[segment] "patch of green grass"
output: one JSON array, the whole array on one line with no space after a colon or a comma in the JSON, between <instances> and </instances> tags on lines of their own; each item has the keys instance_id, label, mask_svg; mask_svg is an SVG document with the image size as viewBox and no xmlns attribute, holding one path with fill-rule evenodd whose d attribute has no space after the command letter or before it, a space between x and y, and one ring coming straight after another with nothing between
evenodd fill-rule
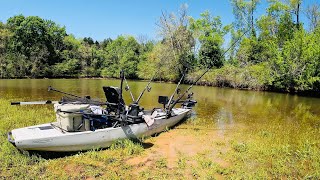
<instances>
[{"instance_id":1,"label":"patch of green grass","mask_svg":"<svg viewBox=\"0 0 320 180\"><path fill-rule=\"evenodd\" d=\"M247 151L248 151L248 145L247 144L242 142L243 143L237 143L232 145L232 146L234 150L235 151L239 153L243 153Z\"/></svg>"},{"instance_id":2,"label":"patch of green grass","mask_svg":"<svg viewBox=\"0 0 320 180\"><path fill-rule=\"evenodd\" d=\"M142 144L139 142L134 142L128 139L122 139L115 141L110 147L111 150L116 150L122 152L122 154L126 156L133 155L138 155L142 153L143 149Z\"/></svg>"},{"instance_id":3,"label":"patch of green grass","mask_svg":"<svg viewBox=\"0 0 320 180\"><path fill-rule=\"evenodd\" d=\"M197 159L196 157L198 163L202 169L210 169L215 167L215 163L209 158L205 156L202 155L198 155Z\"/></svg>"},{"instance_id":4,"label":"patch of green grass","mask_svg":"<svg viewBox=\"0 0 320 180\"><path fill-rule=\"evenodd\" d=\"M157 168L167 168L167 160L165 158L161 158L159 159L155 162L156 169Z\"/></svg>"},{"instance_id":5,"label":"patch of green grass","mask_svg":"<svg viewBox=\"0 0 320 180\"><path fill-rule=\"evenodd\" d=\"M186 168L187 164L187 157L181 153L179 153L178 156L179 156L177 164L179 169L185 170L184 169Z\"/></svg>"}]
</instances>

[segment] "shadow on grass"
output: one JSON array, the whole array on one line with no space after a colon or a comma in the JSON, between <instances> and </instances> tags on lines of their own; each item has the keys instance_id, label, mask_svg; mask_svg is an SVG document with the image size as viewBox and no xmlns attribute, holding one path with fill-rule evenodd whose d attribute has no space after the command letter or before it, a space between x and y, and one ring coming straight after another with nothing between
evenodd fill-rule
<instances>
[{"instance_id":1,"label":"shadow on grass","mask_svg":"<svg viewBox=\"0 0 320 180\"><path fill-rule=\"evenodd\" d=\"M51 159L55 159L62 158L75 155L81 152L86 152L86 151L70 152L58 152L42 151L28 151L29 155L32 156L34 155L47 160Z\"/></svg>"},{"instance_id":2,"label":"shadow on grass","mask_svg":"<svg viewBox=\"0 0 320 180\"><path fill-rule=\"evenodd\" d=\"M29 155L30 156L34 155L47 160L53 159L57 159L67 157L76 155L80 153L84 153L92 151L101 151L110 149L110 147L106 147L108 148L102 148L86 150L69 152L61 152L43 151L27 151ZM149 148L153 147L154 144L149 142L145 143L137 139L130 139L133 143L138 144L145 149L149 149ZM23 154L23 151L19 151L22 152Z\"/></svg>"}]
</instances>

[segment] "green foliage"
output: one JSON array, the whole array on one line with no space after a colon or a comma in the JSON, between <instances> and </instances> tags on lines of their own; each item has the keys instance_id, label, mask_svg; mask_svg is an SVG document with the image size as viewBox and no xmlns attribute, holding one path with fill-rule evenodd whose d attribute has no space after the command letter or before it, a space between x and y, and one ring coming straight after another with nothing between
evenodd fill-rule
<instances>
[{"instance_id":1,"label":"green foliage","mask_svg":"<svg viewBox=\"0 0 320 180\"><path fill-rule=\"evenodd\" d=\"M220 17L211 15L209 11L202 12L197 20L187 15L187 6L183 5L177 13L163 13L159 20L159 29L160 41L152 41L141 38L137 41L133 36L119 36L115 39L106 38L101 43L89 37L77 39L71 34L67 35L65 28L52 21L35 16L26 17L19 15L9 18L6 23L0 23L0 78L45 77L107 77L118 78L120 70L124 70L127 78L151 79L169 81L177 81L187 69L188 80L192 82L207 68L215 69L206 75L201 83L216 86L262 90L275 90L295 92L320 90L320 56L319 13L319 9L316 5L307 9L307 16L310 20L310 31L306 31L302 25L300 0L281 1L277 0L269 0L265 14L257 18L255 12L259 4L260 0L231 0L236 21L231 25L223 26ZM224 37L231 31L230 51L224 56Z\"/></svg>"},{"instance_id":2,"label":"green foliage","mask_svg":"<svg viewBox=\"0 0 320 180\"><path fill-rule=\"evenodd\" d=\"M138 66L138 74L139 78L148 79L152 78L154 75L155 77L154 78L160 80L173 81L179 78L179 68L176 63L177 63L173 58L173 52L167 49L171 48L161 43L157 43L159 44L156 44L152 51L146 54L146 59L141 61Z\"/></svg>"},{"instance_id":3,"label":"green foliage","mask_svg":"<svg viewBox=\"0 0 320 180\"><path fill-rule=\"evenodd\" d=\"M137 73L137 68L140 58L139 60L140 52L140 45L136 40L134 37L130 36L126 37L122 36L119 36L118 38L114 40L106 47L105 52L106 53L105 60L103 63L103 67L108 69L108 74L104 73L104 75L110 75L110 77L118 77L119 75L120 70L124 70L128 78L136 78L137 76L136 71Z\"/></svg>"},{"instance_id":4,"label":"green foliage","mask_svg":"<svg viewBox=\"0 0 320 180\"><path fill-rule=\"evenodd\" d=\"M201 14L201 18L196 20L192 18L190 20L190 28L198 39L201 44L199 52L199 60L198 64L204 68L213 67L220 68L223 64L222 49L222 45L224 41L223 37L226 35L230 28L230 26L225 26L223 27L219 16L215 17L211 17L210 12L206 11Z\"/></svg>"},{"instance_id":5,"label":"green foliage","mask_svg":"<svg viewBox=\"0 0 320 180\"><path fill-rule=\"evenodd\" d=\"M199 51L199 64L206 68L215 67L219 68L222 67L223 63L222 51L217 43L212 41L206 41L202 43L202 44Z\"/></svg>"},{"instance_id":6,"label":"green foliage","mask_svg":"<svg viewBox=\"0 0 320 180\"><path fill-rule=\"evenodd\" d=\"M285 42L282 53L283 54L274 64L276 79L274 83L275 88L282 89L289 91L295 91L318 90L319 88L319 82L320 78L319 74L320 46L319 44L320 40L320 36L319 31L315 31L314 33L308 34L303 30L300 30L295 32L292 40Z\"/></svg>"},{"instance_id":7,"label":"green foliage","mask_svg":"<svg viewBox=\"0 0 320 180\"><path fill-rule=\"evenodd\" d=\"M289 13L285 13L281 15L279 24L277 34L277 36L279 47L282 47L284 43L285 42L293 38L294 30L295 30L295 26L293 22L292 23L292 18L290 14Z\"/></svg>"},{"instance_id":8,"label":"green foliage","mask_svg":"<svg viewBox=\"0 0 320 180\"><path fill-rule=\"evenodd\" d=\"M69 59L59 63L55 64L53 67L53 73L55 77L59 76L68 77L76 75L77 70L80 65L79 60L77 59Z\"/></svg>"},{"instance_id":9,"label":"green foliage","mask_svg":"<svg viewBox=\"0 0 320 180\"><path fill-rule=\"evenodd\" d=\"M249 36L256 36L256 33L254 25L255 24L254 19L254 11L256 10L258 3L259 5L260 0L231 0L231 3L233 7L233 11L235 18L235 20L234 25L236 29L244 33L245 32L248 30L252 30L249 32L251 32Z\"/></svg>"},{"instance_id":10,"label":"green foliage","mask_svg":"<svg viewBox=\"0 0 320 180\"><path fill-rule=\"evenodd\" d=\"M211 79L206 80L209 84L239 88L262 89L268 89L285 91L290 92L313 91L319 90L319 75L318 71L319 67L319 31L316 29L310 32L306 32L300 24L299 19L299 7L302 1L290 1L284 2L276 0L270 0L266 15L261 16L256 23L260 33L256 36L252 35L243 39L237 48L232 48L230 55L228 64L233 64L233 66L226 65L217 73L213 73ZM240 9L247 7L244 1L232 1L234 5L237 5L238 10L234 12L236 17L246 11ZM239 33L233 30L233 37L232 44L239 37ZM235 27L238 29L245 29L246 25L240 23Z\"/></svg>"},{"instance_id":11,"label":"green foliage","mask_svg":"<svg viewBox=\"0 0 320 180\"><path fill-rule=\"evenodd\" d=\"M246 66L245 68L237 67L233 65L227 64L219 69L215 69L207 73L203 78L202 83L213 86L228 87L244 89L264 90L268 89L269 86L273 81L271 74L272 72L269 63L261 63L256 65ZM199 71L188 75L187 79L190 81L195 81L194 77L198 77L203 71Z\"/></svg>"},{"instance_id":12,"label":"green foliage","mask_svg":"<svg viewBox=\"0 0 320 180\"><path fill-rule=\"evenodd\" d=\"M1 75L3 77L20 77L27 76L36 77L51 76L52 74L51 68L49 66L53 65L58 62L63 45L63 39L66 34L64 27L61 27L53 22L53 21L41 19L40 17L34 16L25 17L22 15L18 15L8 19L7 24L8 29L12 34L7 43L7 52L11 54L10 57L6 63L9 67L14 62L10 62L10 60L25 57L25 58L20 60L24 62L24 67L26 71L18 73L19 69L11 69L10 73L6 73Z\"/></svg>"}]
</instances>

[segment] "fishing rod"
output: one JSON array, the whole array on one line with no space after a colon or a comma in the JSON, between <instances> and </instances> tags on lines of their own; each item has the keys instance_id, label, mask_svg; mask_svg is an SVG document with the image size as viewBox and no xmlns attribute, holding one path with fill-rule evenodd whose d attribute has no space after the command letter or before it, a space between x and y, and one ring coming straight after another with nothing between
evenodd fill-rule
<instances>
[{"instance_id":1,"label":"fishing rod","mask_svg":"<svg viewBox=\"0 0 320 180\"><path fill-rule=\"evenodd\" d=\"M83 97L78 96L73 94L67 93L56 89L51 86L49 86L48 89L48 91L52 91L59 92L59 93L71 96L82 99Z\"/></svg>"},{"instance_id":2,"label":"fishing rod","mask_svg":"<svg viewBox=\"0 0 320 180\"><path fill-rule=\"evenodd\" d=\"M63 102L61 101L56 101L46 100L44 101L38 101L22 102L11 102L11 105L37 105L52 104L57 104ZM81 98L82 100L82 97L72 94L61 91L56 89L51 86L49 86L48 89L48 91L53 91L57 92L71 96L78 98Z\"/></svg>"},{"instance_id":3,"label":"fishing rod","mask_svg":"<svg viewBox=\"0 0 320 180\"><path fill-rule=\"evenodd\" d=\"M120 108L125 106L125 105L123 101L123 94L122 96L123 90L123 84L124 76L124 72L122 69L120 72L121 83L120 86L120 93L118 99L118 103L119 101L118 106L117 113L118 115L122 114L120 113L122 108Z\"/></svg>"},{"instance_id":4,"label":"fishing rod","mask_svg":"<svg viewBox=\"0 0 320 180\"><path fill-rule=\"evenodd\" d=\"M145 88L144 88L137 99L135 103L138 104L139 102L146 90L149 92L151 91L151 89L150 85L152 81L156 75L158 71L157 71L149 81Z\"/></svg>"},{"instance_id":5,"label":"fishing rod","mask_svg":"<svg viewBox=\"0 0 320 180\"><path fill-rule=\"evenodd\" d=\"M212 66L209 66L203 74L197 78L197 80L193 82L192 83L183 94L180 95L168 109L168 112L171 112L172 108L183 98L185 94L187 94L192 87L209 71L214 65L210 65ZM248 29L234 42L231 45L221 56L222 57L239 41L248 31L249 33L250 28Z\"/></svg>"},{"instance_id":6,"label":"fishing rod","mask_svg":"<svg viewBox=\"0 0 320 180\"><path fill-rule=\"evenodd\" d=\"M174 94L178 91L178 87L179 87L186 73L185 72L187 71L185 71L179 81L175 89L175 90L170 97L170 98L166 106L166 109L170 110L169 109L170 105L174 97Z\"/></svg>"},{"instance_id":7,"label":"fishing rod","mask_svg":"<svg viewBox=\"0 0 320 180\"><path fill-rule=\"evenodd\" d=\"M49 86L48 89L48 91L53 91L57 92L70 96L77 98L78 99L68 99L68 97L63 97L61 101L59 102L62 103L79 104L83 103L95 105L107 105L111 103L106 103L94 100L91 100L90 96L88 96L80 97L80 96L65 92L59 90L54 88L51 86Z\"/></svg>"}]
</instances>

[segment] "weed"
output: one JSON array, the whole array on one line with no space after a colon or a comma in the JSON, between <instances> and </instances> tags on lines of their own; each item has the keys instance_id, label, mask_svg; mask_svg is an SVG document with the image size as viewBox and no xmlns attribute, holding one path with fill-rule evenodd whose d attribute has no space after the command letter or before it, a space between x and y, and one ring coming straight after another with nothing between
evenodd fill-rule
<instances>
[{"instance_id":1,"label":"weed","mask_svg":"<svg viewBox=\"0 0 320 180\"><path fill-rule=\"evenodd\" d=\"M138 155L143 151L143 147L142 147L141 143L137 142L134 142L128 139L121 139L116 141L110 146L111 151L112 150L118 150L123 152L123 154L128 156L131 155Z\"/></svg>"},{"instance_id":2,"label":"weed","mask_svg":"<svg viewBox=\"0 0 320 180\"><path fill-rule=\"evenodd\" d=\"M167 168L167 160L165 158L161 158L155 162L155 166L158 168Z\"/></svg>"},{"instance_id":3,"label":"weed","mask_svg":"<svg viewBox=\"0 0 320 180\"><path fill-rule=\"evenodd\" d=\"M177 163L180 170L181 169L185 169L186 167L186 161L187 161L186 157L179 155L179 158Z\"/></svg>"},{"instance_id":4,"label":"weed","mask_svg":"<svg viewBox=\"0 0 320 180\"><path fill-rule=\"evenodd\" d=\"M237 144L233 144L233 148L236 152L240 153L244 153L244 152L248 151L248 145L245 143L235 143Z\"/></svg>"}]
</instances>

